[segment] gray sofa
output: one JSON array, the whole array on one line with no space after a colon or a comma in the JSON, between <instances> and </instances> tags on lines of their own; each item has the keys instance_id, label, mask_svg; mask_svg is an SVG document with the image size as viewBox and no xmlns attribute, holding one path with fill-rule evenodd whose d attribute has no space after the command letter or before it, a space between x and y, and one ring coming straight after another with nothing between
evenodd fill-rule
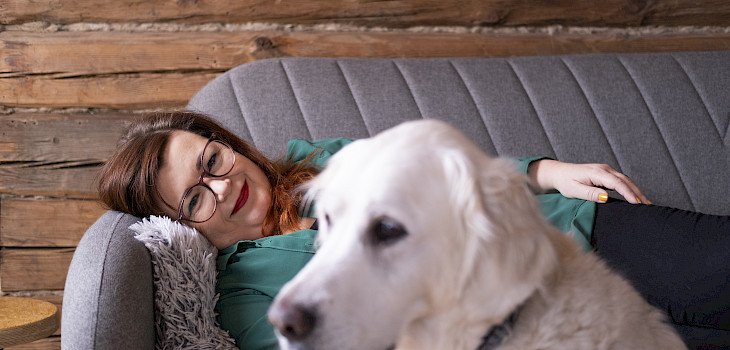
<instances>
[{"instance_id":1,"label":"gray sofa","mask_svg":"<svg viewBox=\"0 0 730 350\"><path fill-rule=\"evenodd\" d=\"M659 54L608 54L498 59L273 59L244 64L214 79L190 100L188 108L212 115L241 137L252 142L271 156L281 155L289 138L367 137L406 120L422 118L443 119L462 129L488 153L506 156L544 155L571 162L605 162L631 176L655 204L715 214L730 215L730 187L727 182L730 171L730 51ZM134 239L128 227L139 218L111 211L103 215L86 233L76 249L66 282L62 322L62 348L67 349L152 349L154 340L151 264L146 248ZM678 329L692 349L711 344L720 345L730 337L725 331L678 325Z\"/></svg>"}]
</instances>

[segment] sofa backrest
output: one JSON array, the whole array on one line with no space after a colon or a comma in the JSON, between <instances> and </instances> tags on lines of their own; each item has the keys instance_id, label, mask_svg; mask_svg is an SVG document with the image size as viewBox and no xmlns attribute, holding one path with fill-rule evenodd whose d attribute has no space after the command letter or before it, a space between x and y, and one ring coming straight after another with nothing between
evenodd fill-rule
<instances>
[{"instance_id":1,"label":"sofa backrest","mask_svg":"<svg viewBox=\"0 0 730 350\"><path fill-rule=\"evenodd\" d=\"M288 140L294 138L367 137L407 119L434 118L448 121L465 132L489 154L505 156L551 156L563 161L606 163L630 176L655 204L715 214L730 214L730 186L726 185L729 169L730 125L730 51L653 54L606 54L545 57L454 59L357 59L287 58L258 61L237 67L213 80L190 100L189 108L213 115L238 134L272 156L281 155Z\"/></svg>"}]
</instances>

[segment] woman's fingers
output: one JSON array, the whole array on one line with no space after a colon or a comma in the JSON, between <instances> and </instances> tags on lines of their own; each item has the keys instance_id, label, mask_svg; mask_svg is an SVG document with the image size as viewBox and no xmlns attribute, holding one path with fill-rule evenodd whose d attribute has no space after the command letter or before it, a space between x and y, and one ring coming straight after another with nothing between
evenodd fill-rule
<instances>
[{"instance_id":1,"label":"woman's fingers","mask_svg":"<svg viewBox=\"0 0 730 350\"><path fill-rule=\"evenodd\" d=\"M582 198L587 200L601 203L605 203L608 199L608 194L604 189L596 187L590 186L585 186L586 197Z\"/></svg>"},{"instance_id":2,"label":"woman's fingers","mask_svg":"<svg viewBox=\"0 0 730 350\"><path fill-rule=\"evenodd\" d=\"M617 171L608 165L602 164L596 166L598 173L594 174L591 183L596 186L599 186L599 193L595 197L597 202L606 202L608 198L607 192L602 188L615 190L629 202L635 204L650 204L650 202L637 185L626 175Z\"/></svg>"},{"instance_id":3,"label":"woman's fingers","mask_svg":"<svg viewBox=\"0 0 730 350\"><path fill-rule=\"evenodd\" d=\"M565 196L571 198L578 198L603 203L608 200L608 190L615 190L629 202L636 204L640 203L651 204L640 189L629 177L605 164L576 164L544 160L541 167L534 169L540 172L536 174L538 180L542 180L543 189L548 185L553 185L555 189Z\"/></svg>"}]
</instances>

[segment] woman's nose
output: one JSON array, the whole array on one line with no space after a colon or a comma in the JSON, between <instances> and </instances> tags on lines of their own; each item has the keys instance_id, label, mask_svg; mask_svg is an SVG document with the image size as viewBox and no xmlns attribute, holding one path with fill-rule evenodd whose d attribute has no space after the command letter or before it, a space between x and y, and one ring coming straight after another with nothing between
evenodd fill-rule
<instances>
[{"instance_id":1,"label":"woman's nose","mask_svg":"<svg viewBox=\"0 0 730 350\"><path fill-rule=\"evenodd\" d=\"M203 180L213 191L215 195L218 202L224 202L226 198L231 192L231 182L229 178L225 177L221 178L207 178Z\"/></svg>"}]
</instances>

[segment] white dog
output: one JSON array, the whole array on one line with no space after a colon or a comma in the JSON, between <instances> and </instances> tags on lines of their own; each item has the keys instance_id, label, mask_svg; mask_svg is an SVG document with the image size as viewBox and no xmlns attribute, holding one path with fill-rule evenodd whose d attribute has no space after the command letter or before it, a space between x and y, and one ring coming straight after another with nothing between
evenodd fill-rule
<instances>
[{"instance_id":1,"label":"white dog","mask_svg":"<svg viewBox=\"0 0 730 350\"><path fill-rule=\"evenodd\" d=\"M278 329L282 349L469 349L686 349L660 312L647 304L625 280L613 273L596 256L584 252L566 235L545 222L524 178L509 161L489 158L461 133L444 123L433 121L406 122L373 138L354 142L333 157L324 172L309 184L309 194L315 195L320 226L320 249L307 266L283 288L269 311L269 319Z\"/></svg>"}]
</instances>

